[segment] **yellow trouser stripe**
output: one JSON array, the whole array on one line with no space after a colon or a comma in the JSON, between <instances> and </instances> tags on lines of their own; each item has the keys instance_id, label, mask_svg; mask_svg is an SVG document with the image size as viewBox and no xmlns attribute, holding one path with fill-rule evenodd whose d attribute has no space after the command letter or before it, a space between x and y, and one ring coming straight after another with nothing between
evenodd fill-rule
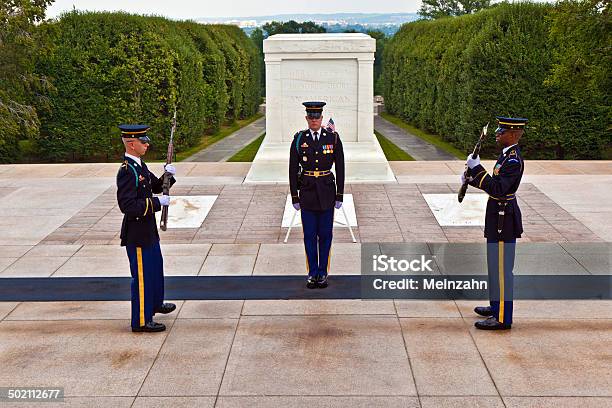
<instances>
[{"instance_id":1,"label":"yellow trouser stripe","mask_svg":"<svg viewBox=\"0 0 612 408\"><path fill-rule=\"evenodd\" d=\"M305 255L306 263L307 274L309 274L309 267L308 256L306 250L304 250Z\"/></svg>"},{"instance_id":2,"label":"yellow trouser stripe","mask_svg":"<svg viewBox=\"0 0 612 408\"><path fill-rule=\"evenodd\" d=\"M498 255L499 285L500 290L499 309L499 322L502 323L504 322L504 243L505 242L501 241L497 244L499 245Z\"/></svg>"},{"instance_id":3,"label":"yellow trouser stripe","mask_svg":"<svg viewBox=\"0 0 612 408\"><path fill-rule=\"evenodd\" d=\"M147 214L149 207L149 199L147 199L149 198L145 199L146 203L146 206L145 211L143 215L143 216Z\"/></svg>"},{"instance_id":4,"label":"yellow trouser stripe","mask_svg":"<svg viewBox=\"0 0 612 408\"><path fill-rule=\"evenodd\" d=\"M328 257L327 273L328 275L329 273L330 266L331 250L331 246L329 252Z\"/></svg>"},{"instance_id":5,"label":"yellow trouser stripe","mask_svg":"<svg viewBox=\"0 0 612 408\"><path fill-rule=\"evenodd\" d=\"M142 252L142 248L138 247L136 248L137 252L138 276L139 282L139 302L140 322L140 326L145 326L144 298L144 280L143 271Z\"/></svg>"}]
</instances>

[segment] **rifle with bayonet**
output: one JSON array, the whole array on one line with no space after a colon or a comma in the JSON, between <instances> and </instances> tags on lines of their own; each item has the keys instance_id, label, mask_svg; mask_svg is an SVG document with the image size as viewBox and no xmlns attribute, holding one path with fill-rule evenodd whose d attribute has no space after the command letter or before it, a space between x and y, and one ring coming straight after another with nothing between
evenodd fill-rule
<instances>
[{"instance_id":1,"label":"rifle with bayonet","mask_svg":"<svg viewBox=\"0 0 612 408\"><path fill-rule=\"evenodd\" d=\"M479 139L473 150L472 155L472 160L477 158L481 149L482 142L483 142L486 136L489 123L488 123L482 128ZM464 181L458 193L458 200L460 204L462 202L466 194L468 186L468 169L467 164L464 171Z\"/></svg>"},{"instance_id":2,"label":"rifle with bayonet","mask_svg":"<svg viewBox=\"0 0 612 408\"><path fill-rule=\"evenodd\" d=\"M172 123L170 138L168 146L166 164L167 165L172 163L174 152L173 140L177 122L176 119L177 115L176 106L175 108ZM172 175L166 171L163 176L163 180L162 189L163 195L169 195L171 180ZM167 227L168 212L169 206L165 205L166 206L162 206L162 210L160 222L160 227L162 231L166 231Z\"/></svg>"}]
</instances>

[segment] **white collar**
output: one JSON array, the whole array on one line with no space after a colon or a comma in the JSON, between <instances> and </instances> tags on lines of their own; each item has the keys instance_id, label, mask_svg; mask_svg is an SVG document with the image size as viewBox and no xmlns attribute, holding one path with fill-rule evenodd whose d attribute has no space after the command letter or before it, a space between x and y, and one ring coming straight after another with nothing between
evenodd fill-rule
<instances>
[{"instance_id":1,"label":"white collar","mask_svg":"<svg viewBox=\"0 0 612 408\"><path fill-rule=\"evenodd\" d=\"M142 167L141 160L139 157L134 156L127 153L125 153L125 156L130 158L135 161L138 165Z\"/></svg>"},{"instance_id":2,"label":"white collar","mask_svg":"<svg viewBox=\"0 0 612 408\"><path fill-rule=\"evenodd\" d=\"M515 146L517 146L517 144L513 144L513 145L507 147L503 149L502 153L505 155L507 151L511 148Z\"/></svg>"},{"instance_id":3,"label":"white collar","mask_svg":"<svg viewBox=\"0 0 612 408\"><path fill-rule=\"evenodd\" d=\"M322 127L317 131L316 132L318 133L318 137L320 137L322 133ZM311 129L309 129L311 135L314 139L314 135L315 131Z\"/></svg>"}]
</instances>

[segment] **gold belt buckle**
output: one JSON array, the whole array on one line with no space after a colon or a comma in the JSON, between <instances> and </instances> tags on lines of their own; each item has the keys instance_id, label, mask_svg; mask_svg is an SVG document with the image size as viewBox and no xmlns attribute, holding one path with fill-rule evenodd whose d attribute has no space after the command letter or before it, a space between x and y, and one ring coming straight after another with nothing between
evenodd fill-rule
<instances>
[{"instance_id":1,"label":"gold belt buckle","mask_svg":"<svg viewBox=\"0 0 612 408\"><path fill-rule=\"evenodd\" d=\"M317 178L318 178L321 172L319 171L314 171L314 177Z\"/></svg>"}]
</instances>

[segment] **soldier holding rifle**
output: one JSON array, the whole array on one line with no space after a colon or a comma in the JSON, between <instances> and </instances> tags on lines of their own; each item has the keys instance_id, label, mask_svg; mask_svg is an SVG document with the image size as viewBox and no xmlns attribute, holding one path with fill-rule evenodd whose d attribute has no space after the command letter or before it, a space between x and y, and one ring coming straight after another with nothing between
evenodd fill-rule
<instances>
[{"instance_id":1,"label":"soldier holding rifle","mask_svg":"<svg viewBox=\"0 0 612 408\"><path fill-rule=\"evenodd\" d=\"M470 185L483 190L489 194L486 211L484 236L487 240L487 260L489 280L489 290L490 306L476 307L474 312L488 318L475 323L476 328L484 330L505 330L511 328L513 309L513 273L516 239L521 237L523 230L521 212L515 194L520 184L524 169L524 163L518 143L523 134L527 119L519 118L497 117L496 141L503 149L494 167L492 176L481 166L479 156L472 154L467 157L467 172L462 177L462 182L467 181Z\"/></svg>"},{"instance_id":2,"label":"soldier holding rifle","mask_svg":"<svg viewBox=\"0 0 612 408\"><path fill-rule=\"evenodd\" d=\"M156 212L169 205L170 198L168 194L157 197L152 195L162 193L163 180L151 173L142 159L149 146L150 140L147 135L148 125L120 125L122 139L125 147L124 161L117 174L117 198L119 207L124 216L121 231L121 246L126 246L132 278L131 285L131 326L133 332L157 332L165 330L165 325L152 321L155 313L167 314L175 310L175 304L163 302L164 294L163 262L155 216ZM171 186L175 181L176 169L170 164L165 164L165 171Z\"/></svg>"}]
</instances>

